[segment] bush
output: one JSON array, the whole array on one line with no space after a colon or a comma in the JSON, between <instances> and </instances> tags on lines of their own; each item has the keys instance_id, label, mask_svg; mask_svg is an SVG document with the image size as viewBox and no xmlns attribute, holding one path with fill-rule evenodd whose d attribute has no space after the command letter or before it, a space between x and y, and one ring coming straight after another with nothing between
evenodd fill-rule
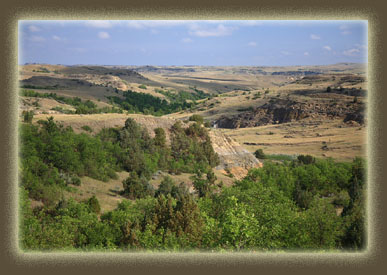
<instances>
[{"instance_id":1,"label":"bush","mask_svg":"<svg viewBox=\"0 0 387 275\"><path fill-rule=\"evenodd\" d=\"M87 203L90 208L91 211L97 214L99 214L101 210L101 208L98 200L94 194L88 201Z\"/></svg>"},{"instance_id":2,"label":"bush","mask_svg":"<svg viewBox=\"0 0 387 275\"><path fill-rule=\"evenodd\" d=\"M85 125L80 128L88 132L93 132L92 128L90 126L86 125Z\"/></svg>"},{"instance_id":3,"label":"bush","mask_svg":"<svg viewBox=\"0 0 387 275\"><path fill-rule=\"evenodd\" d=\"M305 164L310 164L315 163L315 158L309 155L299 155L297 158L300 163Z\"/></svg>"},{"instance_id":4,"label":"bush","mask_svg":"<svg viewBox=\"0 0 387 275\"><path fill-rule=\"evenodd\" d=\"M23 120L24 122L31 123L34 115L34 112L32 111L23 111Z\"/></svg>"},{"instance_id":5,"label":"bush","mask_svg":"<svg viewBox=\"0 0 387 275\"><path fill-rule=\"evenodd\" d=\"M72 176L70 180L71 184L76 185L74 186L79 186L81 185L81 181L79 177L75 176Z\"/></svg>"},{"instance_id":6,"label":"bush","mask_svg":"<svg viewBox=\"0 0 387 275\"><path fill-rule=\"evenodd\" d=\"M175 184L175 183L171 177L169 176L164 176L163 180L162 180L156 193L156 196L158 196L162 195L167 196L169 193L172 197L177 198L178 198L179 192L180 194L179 189Z\"/></svg>"},{"instance_id":7,"label":"bush","mask_svg":"<svg viewBox=\"0 0 387 275\"><path fill-rule=\"evenodd\" d=\"M147 87L143 84L138 86L138 87L142 89L147 89Z\"/></svg>"},{"instance_id":8,"label":"bush","mask_svg":"<svg viewBox=\"0 0 387 275\"><path fill-rule=\"evenodd\" d=\"M263 151L262 149L257 149L254 153L255 157L259 159L265 159L266 157L266 156Z\"/></svg>"},{"instance_id":9,"label":"bush","mask_svg":"<svg viewBox=\"0 0 387 275\"><path fill-rule=\"evenodd\" d=\"M135 199L144 198L149 195L152 196L154 195L154 190L152 186L148 183L145 177L139 177L137 173L135 172L131 172L128 178L123 181L123 185L124 189L123 193L128 196L129 199Z\"/></svg>"},{"instance_id":10,"label":"bush","mask_svg":"<svg viewBox=\"0 0 387 275\"><path fill-rule=\"evenodd\" d=\"M192 115L189 119L189 121L193 121L197 122L201 124L203 124L204 119L203 118L202 116L196 114Z\"/></svg>"}]
</instances>

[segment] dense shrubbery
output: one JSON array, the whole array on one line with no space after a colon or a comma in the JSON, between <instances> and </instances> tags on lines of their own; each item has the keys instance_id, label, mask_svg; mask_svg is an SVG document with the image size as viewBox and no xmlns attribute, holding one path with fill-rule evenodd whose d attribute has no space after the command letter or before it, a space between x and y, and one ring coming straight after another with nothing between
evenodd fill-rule
<instances>
[{"instance_id":1,"label":"dense shrubbery","mask_svg":"<svg viewBox=\"0 0 387 275\"><path fill-rule=\"evenodd\" d=\"M86 134L75 134L70 127L65 128L55 123L51 117L46 121L40 121L40 126L28 124L22 124L20 130L21 139L22 145L20 154L21 160L21 172L22 186L28 191L31 198L51 203L60 198L61 190L65 188L69 184L79 185L79 180L76 176L80 176L87 175L94 178L106 181L110 178L115 178L115 171L119 167L117 162L114 157L115 145L90 136Z\"/></svg>"},{"instance_id":2,"label":"dense shrubbery","mask_svg":"<svg viewBox=\"0 0 387 275\"><path fill-rule=\"evenodd\" d=\"M125 200L114 210L104 214L98 220L98 204L95 197L83 203L76 203L72 201L62 201L53 208L37 208L33 211L29 208L26 191L22 193L22 209L24 217L22 228L22 243L24 248L32 249L63 248L101 249L140 250L146 249L159 250L189 250L194 249L209 250L276 250L321 249L325 250L348 249L361 249L365 246L364 205L363 189L364 185L364 161L357 159L352 163L340 165L346 177L345 187L341 188L339 183L330 181L334 171L323 180L325 184L313 195L307 209L299 206L292 196L298 189L285 187L287 182L296 182L302 180L299 174L301 170L326 172L334 167L332 161L318 161L314 164L269 164L261 169L253 169L245 179L238 181L231 187L223 187L220 192L210 192L206 195L196 198L187 191L186 187L181 186L177 187L170 178L166 177L153 197L153 193L144 194L133 201ZM344 191L350 195L343 197L346 205L342 215L338 216L332 199L337 196L341 198ZM331 197L322 195L333 188L339 190ZM311 181L318 180L322 175L314 172ZM139 177L133 176L129 181L137 181Z\"/></svg>"},{"instance_id":3,"label":"dense shrubbery","mask_svg":"<svg viewBox=\"0 0 387 275\"><path fill-rule=\"evenodd\" d=\"M153 96L149 94L141 93L134 92L129 90L123 93L124 99L114 96L109 98L112 102L118 104L124 109L131 113L137 113L150 114L158 116L178 111L192 107L192 103L188 103L185 101L181 103L177 102L168 103L165 99L161 99L157 97Z\"/></svg>"},{"instance_id":4,"label":"dense shrubbery","mask_svg":"<svg viewBox=\"0 0 387 275\"><path fill-rule=\"evenodd\" d=\"M195 93L184 91L174 92L167 90L167 91L156 89L156 93L157 92L166 96L170 101L179 103L183 103L188 100L192 101L196 101L197 100L211 97L211 95L204 92L195 88L191 88L195 91Z\"/></svg>"},{"instance_id":5,"label":"dense shrubbery","mask_svg":"<svg viewBox=\"0 0 387 275\"><path fill-rule=\"evenodd\" d=\"M84 114L105 113L122 113L121 109L113 107L109 107L97 108L97 105L93 102L89 100L83 101L78 97L69 97L59 96L55 93L39 93L31 90L21 89L21 96L32 97L47 98L51 98L61 103L67 104L75 107L76 111L65 110L60 107L56 107L52 109L54 110L69 114Z\"/></svg>"},{"instance_id":6,"label":"dense shrubbery","mask_svg":"<svg viewBox=\"0 0 387 275\"><path fill-rule=\"evenodd\" d=\"M206 129L197 122L184 129L181 123L176 123L171 130L171 147L167 146L164 129L155 129L156 137L150 138L146 131L130 118L122 129L104 129L95 138L85 134L75 135L70 128L63 128L50 119L37 126L26 124L21 125L22 150L21 155L21 244L24 249L40 250L49 249L166 250L254 250L321 249L325 250L346 249L361 249L365 247L365 211L364 207L365 169L364 160L356 158L352 163L339 163L332 160L320 160L304 156L296 160L283 163L266 162L263 168L250 170L248 176L229 187L220 187L212 170L219 160L213 151ZM105 179L114 176L114 169L125 168L131 175L123 181L124 193L130 200L124 200L115 210L104 213L99 217L100 205L95 196L84 202L63 199L59 193L73 182L77 182L77 176L88 175L96 178ZM195 172L193 179L194 194L190 194L185 184L176 185L171 178L165 177L156 191L149 183L150 176L157 170L180 172ZM43 201L44 206L31 209L28 197ZM337 208L343 208L342 215L336 215Z\"/></svg>"},{"instance_id":7,"label":"dense shrubbery","mask_svg":"<svg viewBox=\"0 0 387 275\"><path fill-rule=\"evenodd\" d=\"M55 123L52 117L45 121L39 121L39 126L28 124L22 124L20 129L22 146L21 154L22 166L22 184L29 192L31 198L53 203L60 198L61 191L66 188L68 184L79 185L80 183L78 176L86 175L96 179L106 181L110 178L117 178L115 171L122 169L131 172L131 176L124 182L125 194L132 199L143 197L153 192L147 183L156 170L172 171L176 173L187 172L193 172L195 168L205 171L217 165L218 158L213 149L206 129L195 123L186 129L181 128L181 124L178 123L174 125L172 148L166 145L166 135L164 130L160 128L155 129L155 136L152 140L148 132L132 119L128 119L122 129L104 129L94 137L87 134L75 134L70 127L65 128ZM84 130L90 130L87 126Z\"/></svg>"}]
</instances>

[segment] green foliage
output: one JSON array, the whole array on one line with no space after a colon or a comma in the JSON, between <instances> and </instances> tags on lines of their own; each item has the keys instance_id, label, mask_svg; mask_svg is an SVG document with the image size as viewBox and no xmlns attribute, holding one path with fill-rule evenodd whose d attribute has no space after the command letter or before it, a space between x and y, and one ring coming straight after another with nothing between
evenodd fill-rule
<instances>
[{"instance_id":1,"label":"green foliage","mask_svg":"<svg viewBox=\"0 0 387 275\"><path fill-rule=\"evenodd\" d=\"M162 195L167 196L168 194L175 198L177 198L177 197L179 190L175 183L170 176L164 176L164 177L160 184L156 193L156 196L158 196Z\"/></svg>"},{"instance_id":2,"label":"green foliage","mask_svg":"<svg viewBox=\"0 0 387 275\"><path fill-rule=\"evenodd\" d=\"M216 177L212 170L208 171L206 177L207 178L203 178L202 172L199 170L197 170L195 176L192 177L193 183L193 185L199 197L199 198L208 196L211 194L215 187L215 182L217 178Z\"/></svg>"},{"instance_id":3,"label":"green foliage","mask_svg":"<svg viewBox=\"0 0 387 275\"><path fill-rule=\"evenodd\" d=\"M308 240L307 247L305 248L315 248L317 247L323 249L336 249L339 245L340 239L344 233L343 230L343 222L341 218L336 215L336 212L333 206L328 200L320 198L313 200L309 209L303 213L303 222L305 233Z\"/></svg>"},{"instance_id":4,"label":"green foliage","mask_svg":"<svg viewBox=\"0 0 387 275\"><path fill-rule=\"evenodd\" d=\"M194 172L197 170L205 171L220 164L218 155L214 152L208 132L206 128L201 126L199 123L194 123L184 130L180 121L178 121L172 126L171 147L171 152L173 160L171 164L173 168L182 172Z\"/></svg>"},{"instance_id":5,"label":"green foliage","mask_svg":"<svg viewBox=\"0 0 387 275\"><path fill-rule=\"evenodd\" d=\"M315 162L315 158L309 155L299 155L297 158L300 163L305 164L311 164Z\"/></svg>"},{"instance_id":6,"label":"green foliage","mask_svg":"<svg viewBox=\"0 0 387 275\"><path fill-rule=\"evenodd\" d=\"M32 111L23 111L22 113L23 117L23 121L27 123L31 123L34 115L34 112Z\"/></svg>"},{"instance_id":7,"label":"green foliage","mask_svg":"<svg viewBox=\"0 0 387 275\"><path fill-rule=\"evenodd\" d=\"M255 157L259 159L265 159L266 157L266 156L263 151L262 149L257 149L254 153Z\"/></svg>"},{"instance_id":8,"label":"green foliage","mask_svg":"<svg viewBox=\"0 0 387 275\"><path fill-rule=\"evenodd\" d=\"M128 178L123 181L123 186L124 190L123 193L130 199L134 199L143 198L147 196L152 196L154 195L154 191L153 187L149 184L145 177L141 176L139 177L135 171L130 173Z\"/></svg>"},{"instance_id":9,"label":"green foliage","mask_svg":"<svg viewBox=\"0 0 387 275\"><path fill-rule=\"evenodd\" d=\"M97 214L99 214L101 210L101 208L98 200L94 194L87 202L87 203L89 206L92 212L93 212Z\"/></svg>"},{"instance_id":10,"label":"green foliage","mask_svg":"<svg viewBox=\"0 0 387 275\"><path fill-rule=\"evenodd\" d=\"M179 103L183 103L188 100L193 101L210 97L210 94L208 94L202 91L195 88L191 88L194 90L194 93L185 91L174 92L170 91L158 90L155 91L166 96L170 101Z\"/></svg>"},{"instance_id":11,"label":"green foliage","mask_svg":"<svg viewBox=\"0 0 387 275\"><path fill-rule=\"evenodd\" d=\"M114 96L109 98L112 102L118 104L124 109L131 113L139 113L150 114L158 116L171 113L189 108L193 105L185 101L181 103L177 102L168 103L165 99L161 99L158 97L153 96L149 94L141 93L134 92L129 90L123 93L124 99Z\"/></svg>"},{"instance_id":12,"label":"green foliage","mask_svg":"<svg viewBox=\"0 0 387 275\"><path fill-rule=\"evenodd\" d=\"M295 158L295 156L283 154L267 154L264 156L266 156L265 158L269 160L282 161L293 161Z\"/></svg>"},{"instance_id":13,"label":"green foliage","mask_svg":"<svg viewBox=\"0 0 387 275\"><path fill-rule=\"evenodd\" d=\"M93 132L92 128L90 126L86 125L85 125L80 128L88 132Z\"/></svg>"},{"instance_id":14,"label":"green foliage","mask_svg":"<svg viewBox=\"0 0 387 275\"><path fill-rule=\"evenodd\" d=\"M61 192L69 184L80 185L80 179L74 175L81 176L85 175L102 180L107 180L114 176L117 165L112 152L108 149L108 145L97 138L91 137L85 134L75 134L71 128L66 128L55 123L52 116L45 121L40 121L41 127L23 123L20 127L21 147L20 155L21 159L21 170L22 186L28 190L31 197L38 200L52 204L61 197ZM68 178L68 174L73 175Z\"/></svg>"},{"instance_id":15,"label":"green foliage","mask_svg":"<svg viewBox=\"0 0 387 275\"><path fill-rule=\"evenodd\" d=\"M89 100L83 101L78 97L69 97L59 96L55 93L41 93L31 90L21 89L21 96L32 97L47 98L51 98L55 100L60 103L67 104L75 107L76 111L65 110L58 106L51 109L64 113L69 114L84 114L105 113L122 113L122 110L114 107L110 108L110 107L97 108L97 105L93 102ZM34 86L30 88L35 88Z\"/></svg>"},{"instance_id":16,"label":"green foliage","mask_svg":"<svg viewBox=\"0 0 387 275\"><path fill-rule=\"evenodd\" d=\"M70 127L65 128L50 118L35 125L24 123L20 125L20 135L22 143L20 154L20 213L21 217L20 232L21 247L25 250L122 250L166 250L179 251L200 249L218 251L255 251L305 249L326 251L340 249L359 250L365 247L365 193L366 162L358 157L351 163L341 163L328 159L321 160L304 156L281 163L268 160L262 168L250 170L245 178L228 187L216 185L216 178L212 168L219 163L218 156L214 153L207 129L196 122L185 129L179 121L171 127L171 148L167 145L165 132L162 128L155 129L155 137L151 138L145 129L129 118L122 129L104 129L93 137L87 134L75 134ZM80 176L87 175L98 179L107 180L115 175L114 171L122 167L129 172L129 177L123 181L124 195L131 200L123 200L115 210L100 214L101 208L95 196L86 201L78 203L71 199L65 200L63 194L69 184L80 185ZM149 183L150 176L157 170L180 172L195 172L192 183L197 194L189 194L186 184L177 185L170 177L164 177L156 192ZM31 208L30 199L43 201L43 207ZM336 206L345 208L340 216L336 212Z\"/></svg>"},{"instance_id":17,"label":"green foliage","mask_svg":"<svg viewBox=\"0 0 387 275\"><path fill-rule=\"evenodd\" d=\"M147 89L146 85L142 84L138 86L139 88L143 89Z\"/></svg>"},{"instance_id":18,"label":"green foliage","mask_svg":"<svg viewBox=\"0 0 387 275\"><path fill-rule=\"evenodd\" d=\"M166 134L163 128L157 128L153 131L155 132L154 144L159 147L162 148L166 147Z\"/></svg>"},{"instance_id":19,"label":"green foliage","mask_svg":"<svg viewBox=\"0 0 387 275\"><path fill-rule=\"evenodd\" d=\"M70 180L69 184L73 184L74 185L79 186L81 185L81 181L80 178L74 175L74 176L71 177L71 182Z\"/></svg>"},{"instance_id":20,"label":"green foliage","mask_svg":"<svg viewBox=\"0 0 387 275\"><path fill-rule=\"evenodd\" d=\"M203 124L204 119L203 118L203 117L197 114L192 115L189 119L189 121L194 121L200 124Z\"/></svg>"}]
</instances>

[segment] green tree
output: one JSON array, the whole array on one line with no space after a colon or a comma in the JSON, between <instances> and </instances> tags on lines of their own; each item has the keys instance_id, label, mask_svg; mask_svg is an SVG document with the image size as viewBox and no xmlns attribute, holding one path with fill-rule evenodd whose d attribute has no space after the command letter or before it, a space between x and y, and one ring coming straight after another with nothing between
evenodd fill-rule
<instances>
[{"instance_id":1,"label":"green tree","mask_svg":"<svg viewBox=\"0 0 387 275\"><path fill-rule=\"evenodd\" d=\"M266 157L266 156L263 151L262 149L257 149L254 153L255 157L259 159L265 159Z\"/></svg>"},{"instance_id":2,"label":"green tree","mask_svg":"<svg viewBox=\"0 0 387 275\"><path fill-rule=\"evenodd\" d=\"M101 208L98 200L94 194L87 202L87 203L89 206L92 212L93 212L97 214L99 214L101 210Z\"/></svg>"},{"instance_id":3,"label":"green tree","mask_svg":"<svg viewBox=\"0 0 387 275\"><path fill-rule=\"evenodd\" d=\"M131 172L128 178L123 181L124 194L130 199L144 198L145 197L149 195L149 196L153 196L154 194L154 190L152 186L148 183L145 177L139 177L137 173L135 172Z\"/></svg>"},{"instance_id":4,"label":"green tree","mask_svg":"<svg viewBox=\"0 0 387 275\"><path fill-rule=\"evenodd\" d=\"M24 111L22 112L23 116L23 121L29 123L31 123L34 115L34 112L32 111Z\"/></svg>"},{"instance_id":5,"label":"green tree","mask_svg":"<svg viewBox=\"0 0 387 275\"><path fill-rule=\"evenodd\" d=\"M165 132L163 128L157 128L153 131L155 132L154 144L159 147L162 148L166 147L166 136Z\"/></svg>"}]
</instances>

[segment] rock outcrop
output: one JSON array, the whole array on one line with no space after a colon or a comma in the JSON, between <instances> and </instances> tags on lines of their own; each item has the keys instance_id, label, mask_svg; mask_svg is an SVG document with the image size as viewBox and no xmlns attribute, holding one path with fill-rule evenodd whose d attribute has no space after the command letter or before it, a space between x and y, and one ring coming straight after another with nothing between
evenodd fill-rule
<instances>
[{"instance_id":1,"label":"rock outcrop","mask_svg":"<svg viewBox=\"0 0 387 275\"><path fill-rule=\"evenodd\" d=\"M261 106L248 111L243 112L233 117L222 116L218 120L213 122L213 126L217 128L223 128L232 129L239 128L254 127L271 124L277 124L300 120L307 118L319 118L323 119L338 118L342 118L344 122L352 120L357 122L360 124L364 124L364 104L360 102L338 102L336 101L323 103L305 102L298 102L290 100L280 99L273 99Z\"/></svg>"},{"instance_id":2,"label":"rock outcrop","mask_svg":"<svg viewBox=\"0 0 387 275\"><path fill-rule=\"evenodd\" d=\"M232 172L237 179L243 178L247 173L250 168L262 167L262 163L251 153L244 148L238 143L234 140L219 130L214 129L210 131L210 136L214 150L218 154L220 159L220 163L216 168L220 170L228 169Z\"/></svg>"}]
</instances>

